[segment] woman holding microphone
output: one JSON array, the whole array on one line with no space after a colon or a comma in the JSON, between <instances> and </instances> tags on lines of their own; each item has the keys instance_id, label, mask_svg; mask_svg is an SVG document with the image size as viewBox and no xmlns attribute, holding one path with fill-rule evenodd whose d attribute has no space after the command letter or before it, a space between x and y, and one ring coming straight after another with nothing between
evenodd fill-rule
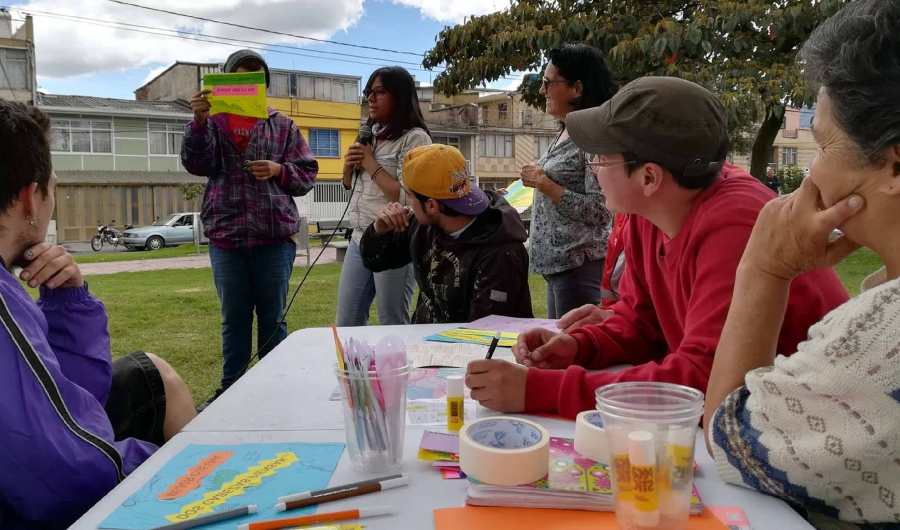
<instances>
[{"instance_id":1,"label":"woman holding microphone","mask_svg":"<svg viewBox=\"0 0 900 530\"><path fill-rule=\"evenodd\" d=\"M400 67L383 67L372 73L363 92L369 106L369 119L367 124L372 130L371 145L363 145L360 138L347 151L343 173L343 184L351 193L348 215L353 233L342 269L339 289L336 326L364 326L368 322L371 304L376 301L379 321L383 325L404 325L410 323L410 308L415 282L412 265L375 274L363 266L358 244L363 233L375 220L378 213L389 203L398 202L405 205L405 194L401 191L402 161L408 151L416 147L431 144L431 137L420 109L414 80L406 70Z\"/></svg>"}]
</instances>

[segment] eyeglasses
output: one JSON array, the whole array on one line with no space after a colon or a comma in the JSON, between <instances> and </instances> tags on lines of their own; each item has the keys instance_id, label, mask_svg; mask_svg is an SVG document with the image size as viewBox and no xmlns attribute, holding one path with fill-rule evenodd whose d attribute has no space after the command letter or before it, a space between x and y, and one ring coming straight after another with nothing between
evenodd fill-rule
<instances>
[{"instance_id":1,"label":"eyeglasses","mask_svg":"<svg viewBox=\"0 0 900 530\"><path fill-rule=\"evenodd\" d=\"M543 78L541 86L543 89L547 89L550 85L557 83L569 83L569 81L565 79L552 80L546 79L548 78Z\"/></svg>"},{"instance_id":2,"label":"eyeglasses","mask_svg":"<svg viewBox=\"0 0 900 530\"><path fill-rule=\"evenodd\" d=\"M607 168L619 165L628 165L637 164L637 162L632 160L614 161L594 161L599 156L593 154L585 153L585 162L593 171L602 168Z\"/></svg>"},{"instance_id":3,"label":"eyeglasses","mask_svg":"<svg viewBox=\"0 0 900 530\"><path fill-rule=\"evenodd\" d=\"M363 95L367 100L371 98L371 96L375 95L375 101L380 100L387 94L387 90L383 87L380 86L373 89L366 89L363 91Z\"/></svg>"}]
</instances>

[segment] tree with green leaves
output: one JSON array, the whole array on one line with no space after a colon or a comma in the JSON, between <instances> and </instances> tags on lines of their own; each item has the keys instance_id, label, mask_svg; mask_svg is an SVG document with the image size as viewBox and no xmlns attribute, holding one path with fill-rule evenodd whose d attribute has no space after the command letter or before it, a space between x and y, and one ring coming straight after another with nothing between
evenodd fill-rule
<instances>
[{"instance_id":1,"label":"tree with green leaves","mask_svg":"<svg viewBox=\"0 0 900 530\"><path fill-rule=\"evenodd\" d=\"M183 198L191 203L191 210L196 212L195 201L197 197L203 194L205 187L203 184L195 183L183 183L178 186L182 194Z\"/></svg>"},{"instance_id":2,"label":"tree with green leaves","mask_svg":"<svg viewBox=\"0 0 900 530\"><path fill-rule=\"evenodd\" d=\"M795 56L813 29L850 0L715 1L711 0L512 0L511 7L501 12L467 19L463 24L446 28L437 36L435 47L427 53L423 63L426 69L446 65L446 69L435 77L435 89L451 95L520 71L536 71L543 66L545 50L564 42L584 42L597 47L605 54L619 85L645 75L676 76L701 84L720 96L727 110L734 152L751 152L752 174L761 180L773 151L773 144L782 123L786 106L809 107L817 96L803 84ZM526 102L541 108L545 104L539 92L541 76L526 77L520 89Z\"/></svg>"}]
</instances>

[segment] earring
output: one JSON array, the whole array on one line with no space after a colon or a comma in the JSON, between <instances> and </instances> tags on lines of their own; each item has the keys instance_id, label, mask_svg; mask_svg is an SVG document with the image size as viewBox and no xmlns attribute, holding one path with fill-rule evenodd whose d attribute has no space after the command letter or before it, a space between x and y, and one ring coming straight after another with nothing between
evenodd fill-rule
<instances>
[{"instance_id":1,"label":"earring","mask_svg":"<svg viewBox=\"0 0 900 530\"><path fill-rule=\"evenodd\" d=\"M36 224L36 220L35 219L31 219L27 221L29 222L28 223L33 226Z\"/></svg>"}]
</instances>

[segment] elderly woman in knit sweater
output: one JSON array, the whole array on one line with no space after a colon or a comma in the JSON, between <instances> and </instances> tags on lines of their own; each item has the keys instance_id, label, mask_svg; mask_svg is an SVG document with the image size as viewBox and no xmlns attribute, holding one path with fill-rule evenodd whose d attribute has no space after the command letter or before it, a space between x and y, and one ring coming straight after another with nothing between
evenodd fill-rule
<instances>
[{"instance_id":1,"label":"elderly woman in knit sweater","mask_svg":"<svg viewBox=\"0 0 900 530\"><path fill-rule=\"evenodd\" d=\"M900 0L856 0L818 27L799 55L809 83L820 89L812 130L819 148L808 177L796 193L773 200L762 210L738 271L733 300L718 348L707 393L705 421L709 446L722 479L783 498L805 513L816 528L900 527L900 386L900 160ZM805 271L833 266L860 246L868 247L879 255L886 266L863 284L864 293L837 309L809 330L809 338L792 357L774 357L791 281ZM837 241L829 239L835 227L844 233Z\"/></svg>"}]
</instances>

